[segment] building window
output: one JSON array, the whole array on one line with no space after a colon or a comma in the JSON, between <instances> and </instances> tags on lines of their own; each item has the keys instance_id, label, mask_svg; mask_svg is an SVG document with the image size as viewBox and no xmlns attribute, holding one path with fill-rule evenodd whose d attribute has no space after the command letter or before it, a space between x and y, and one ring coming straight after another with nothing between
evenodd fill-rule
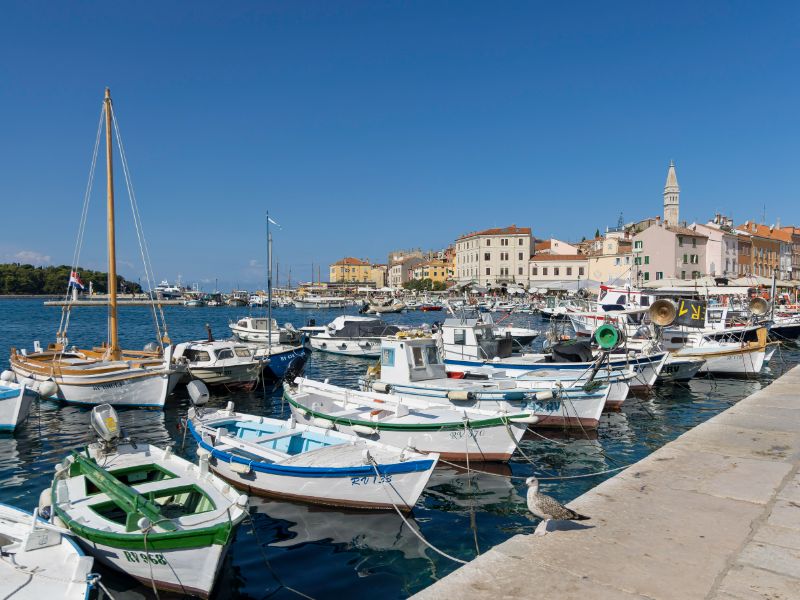
<instances>
[{"instance_id":1,"label":"building window","mask_svg":"<svg viewBox=\"0 0 800 600\"><path fill-rule=\"evenodd\" d=\"M656 272L655 276L656 280L659 280L663 279L663 272Z\"/></svg>"},{"instance_id":2,"label":"building window","mask_svg":"<svg viewBox=\"0 0 800 600\"><path fill-rule=\"evenodd\" d=\"M645 271L644 274L644 281L649 281L649 272Z\"/></svg>"},{"instance_id":3,"label":"building window","mask_svg":"<svg viewBox=\"0 0 800 600\"><path fill-rule=\"evenodd\" d=\"M484 254L484 260L486 261L490 261L491 259L491 254L487 252L485 253Z\"/></svg>"},{"instance_id":4,"label":"building window","mask_svg":"<svg viewBox=\"0 0 800 600\"><path fill-rule=\"evenodd\" d=\"M700 272L698 271L693 271L692 274L692 279L699 279L700 275Z\"/></svg>"},{"instance_id":5,"label":"building window","mask_svg":"<svg viewBox=\"0 0 800 600\"><path fill-rule=\"evenodd\" d=\"M485 273L487 276L491 274L491 269L487 267L486 269L486 273Z\"/></svg>"},{"instance_id":6,"label":"building window","mask_svg":"<svg viewBox=\"0 0 800 600\"><path fill-rule=\"evenodd\" d=\"M523 238L518 238L518 245L523 245Z\"/></svg>"},{"instance_id":7,"label":"building window","mask_svg":"<svg viewBox=\"0 0 800 600\"><path fill-rule=\"evenodd\" d=\"M492 240L488 239L486 241L486 246L490 246L491 245L491 241Z\"/></svg>"},{"instance_id":8,"label":"building window","mask_svg":"<svg viewBox=\"0 0 800 600\"><path fill-rule=\"evenodd\" d=\"M548 274L548 269L547 267L543 267L542 271L542 275L545 276L549 275Z\"/></svg>"},{"instance_id":9,"label":"building window","mask_svg":"<svg viewBox=\"0 0 800 600\"><path fill-rule=\"evenodd\" d=\"M504 246L508 246L508 239L504 238L502 239L501 240L501 245Z\"/></svg>"},{"instance_id":10,"label":"building window","mask_svg":"<svg viewBox=\"0 0 800 600\"><path fill-rule=\"evenodd\" d=\"M643 242L640 240L638 240L634 242L634 248L638 250L641 250L643 247Z\"/></svg>"},{"instance_id":11,"label":"building window","mask_svg":"<svg viewBox=\"0 0 800 600\"><path fill-rule=\"evenodd\" d=\"M634 264L637 265L637 266L642 264L641 259L642 261L641 257L638 256L634 258Z\"/></svg>"},{"instance_id":12,"label":"building window","mask_svg":"<svg viewBox=\"0 0 800 600\"><path fill-rule=\"evenodd\" d=\"M685 280L686 278L686 273L685 271L681 271L681 279Z\"/></svg>"},{"instance_id":13,"label":"building window","mask_svg":"<svg viewBox=\"0 0 800 600\"><path fill-rule=\"evenodd\" d=\"M646 255L644 258L644 264L647 265L649 264L649 255Z\"/></svg>"},{"instance_id":14,"label":"building window","mask_svg":"<svg viewBox=\"0 0 800 600\"><path fill-rule=\"evenodd\" d=\"M692 247L695 248L696 248L697 244L697 242L696 238L692 238Z\"/></svg>"},{"instance_id":15,"label":"building window","mask_svg":"<svg viewBox=\"0 0 800 600\"><path fill-rule=\"evenodd\" d=\"M518 254L518 260L523 260L523 253L521 252L519 253Z\"/></svg>"},{"instance_id":16,"label":"building window","mask_svg":"<svg viewBox=\"0 0 800 600\"><path fill-rule=\"evenodd\" d=\"M678 236L678 242L679 246L683 246L683 238L682 236Z\"/></svg>"},{"instance_id":17,"label":"building window","mask_svg":"<svg viewBox=\"0 0 800 600\"><path fill-rule=\"evenodd\" d=\"M533 276L537 276L538 274L538 267L532 267L531 270L531 275Z\"/></svg>"},{"instance_id":18,"label":"building window","mask_svg":"<svg viewBox=\"0 0 800 600\"><path fill-rule=\"evenodd\" d=\"M699 256L695 254L691 255L691 264L699 264Z\"/></svg>"},{"instance_id":19,"label":"building window","mask_svg":"<svg viewBox=\"0 0 800 600\"><path fill-rule=\"evenodd\" d=\"M567 276L571 276L572 274L572 269L571 267L567 267L566 272Z\"/></svg>"},{"instance_id":20,"label":"building window","mask_svg":"<svg viewBox=\"0 0 800 600\"><path fill-rule=\"evenodd\" d=\"M583 276L584 274L584 267L579 267L579 276Z\"/></svg>"},{"instance_id":21,"label":"building window","mask_svg":"<svg viewBox=\"0 0 800 600\"><path fill-rule=\"evenodd\" d=\"M615 259L615 266L619 266L621 263L620 258L618 257L616 258Z\"/></svg>"},{"instance_id":22,"label":"building window","mask_svg":"<svg viewBox=\"0 0 800 600\"><path fill-rule=\"evenodd\" d=\"M688 256L689 255L685 254L683 256L683 264L687 264L688 262Z\"/></svg>"},{"instance_id":23,"label":"building window","mask_svg":"<svg viewBox=\"0 0 800 600\"><path fill-rule=\"evenodd\" d=\"M554 267L553 273L554 271L554 276L558 276L560 275L560 271L559 267Z\"/></svg>"}]
</instances>

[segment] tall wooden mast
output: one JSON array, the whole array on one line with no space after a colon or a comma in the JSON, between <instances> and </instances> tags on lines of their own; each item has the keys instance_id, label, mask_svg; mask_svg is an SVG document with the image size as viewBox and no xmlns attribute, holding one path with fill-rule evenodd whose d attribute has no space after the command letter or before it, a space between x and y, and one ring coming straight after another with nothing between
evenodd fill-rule
<instances>
[{"instance_id":1,"label":"tall wooden mast","mask_svg":"<svg viewBox=\"0 0 800 600\"><path fill-rule=\"evenodd\" d=\"M116 260L115 251L115 223L114 200L113 171L112 157L113 153L112 136L112 122L110 90L106 87L105 94L106 148L107 180L107 231L108 253L108 283L109 305L109 337L111 358L117 361L120 357L120 351L118 337L117 290Z\"/></svg>"}]
</instances>

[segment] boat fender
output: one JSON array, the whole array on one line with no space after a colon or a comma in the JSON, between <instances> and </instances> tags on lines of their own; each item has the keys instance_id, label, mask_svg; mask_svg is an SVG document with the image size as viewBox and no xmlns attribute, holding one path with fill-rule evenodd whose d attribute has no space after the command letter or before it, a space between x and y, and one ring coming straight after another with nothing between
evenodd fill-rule
<instances>
[{"instance_id":1,"label":"boat fender","mask_svg":"<svg viewBox=\"0 0 800 600\"><path fill-rule=\"evenodd\" d=\"M230 414L233 414L235 410L235 406L234 402L230 401L229 401L226 406L226 412Z\"/></svg>"},{"instance_id":2,"label":"boat fender","mask_svg":"<svg viewBox=\"0 0 800 600\"><path fill-rule=\"evenodd\" d=\"M51 488L47 487L40 493L38 505L40 515L44 509L51 507L52 501L52 497Z\"/></svg>"},{"instance_id":3,"label":"boat fender","mask_svg":"<svg viewBox=\"0 0 800 600\"><path fill-rule=\"evenodd\" d=\"M372 385L372 390L376 392L389 393L392 389L391 384L380 382L374 382Z\"/></svg>"},{"instance_id":4,"label":"boat fender","mask_svg":"<svg viewBox=\"0 0 800 600\"><path fill-rule=\"evenodd\" d=\"M319 417L315 417L311 420L311 424L317 427L324 429L333 429L335 426L334 422L328 419L323 418Z\"/></svg>"},{"instance_id":5,"label":"boat fender","mask_svg":"<svg viewBox=\"0 0 800 600\"><path fill-rule=\"evenodd\" d=\"M15 375L13 371L7 370L3 370L0 374L0 381L7 382L14 382L15 380Z\"/></svg>"},{"instance_id":6,"label":"boat fender","mask_svg":"<svg viewBox=\"0 0 800 600\"><path fill-rule=\"evenodd\" d=\"M535 424L539 422L539 417L532 414L526 415L528 416L510 417L509 421L516 423Z\"/></svg>"},{"instance_id":7,"label":"boat fender","mask_svg":"<svg viewBox=\"0 0 800 600\"><path fill-rule=\"evenodd\" d=\"M352 431L357 434L367 436L375 435L377 433L377 429L361 425L356 424L351 426Z\"/></svg>"},{"instance_id":8,"label":"boat fender","mask_svg":"<svg viewBox=\"0 0 800 600\"><path fill-rule=\"evenodd\" d=\"M475 399L475 393L467 391L459 390L453 390L447 392L447 396L448 400L455 401L471 401Z\"/></svg>"},{"instance_id":9,"label":"boat fender","mask_svg":"<svg viewBox=\"0 0 800 600\"><path fill-rule=\"evenodd\" d=\"M236 505L242 508L246 507L248 503L249 499L249 498L246 494L243 494L239 495L236 501Z\"/></svg>"},{"instance_id":10,"label":"boat fender","mask_svg":"<svg viewBox=\"0 0 800 600\"><path fill-rule=\"evenodd\" d=\"M139 529L143 531L148 530L151 526L152 522L148 518L143 516L137 521L137 525Z\"/></svg>"},{"instance_id":11,"label":"boat fender","mask_svg":"<svg viewBox=\"0 0 800 600\"><path fill-rule=\"evenodd\" d=\"M249 464L245 464L237 462L230 462L229 467L232 472L243 475L248 475L251 471L251 467Z\"/></svg>"},{"instance_id":12,"label":"boat fender","mask_svg":"<svg viewBox=\"0 0 800 600\"><path fill-rule=\"evenodd\" d=\"M55 381L49 380L44 381L39 384L37 392L43 397L48 398L54 396L58 390L58 386Z\"/></svg>"},{"instance_id":13,"label":"boat fender","mask_svg":"<svg viewBox=\"0 0 800 600\"><path fill-rule=\"evenodd\" d=\"M537 392L535 396L536 400L541 402L546 401L552 400L554 398L554 394L552 390Z\"/></svg>"}]
</instances>

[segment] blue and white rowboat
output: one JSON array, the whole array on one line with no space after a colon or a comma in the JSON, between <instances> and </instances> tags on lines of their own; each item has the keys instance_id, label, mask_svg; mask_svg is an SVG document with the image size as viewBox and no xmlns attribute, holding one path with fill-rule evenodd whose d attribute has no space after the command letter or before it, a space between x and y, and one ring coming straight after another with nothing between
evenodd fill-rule
<instances>
[{"instance_id":1,"label":"blue and white rowboat","mask_svg":"<svg viewBox=\"0 0 800 600\"><path fill-rule=\"evenodd\" d=\"M438 453L422 454L409 449L402 449L330 429L297 423L292 419L285 421L234 412L230 403L229 409L212 411L190 408L188 427L199 446L198 453L209 453L209 466L219 476L251 494L280 497L325 505L377 509L390 509L394 506L407 512L413 508L429 479L438 460Z\"/></svg>"}]
</instances>

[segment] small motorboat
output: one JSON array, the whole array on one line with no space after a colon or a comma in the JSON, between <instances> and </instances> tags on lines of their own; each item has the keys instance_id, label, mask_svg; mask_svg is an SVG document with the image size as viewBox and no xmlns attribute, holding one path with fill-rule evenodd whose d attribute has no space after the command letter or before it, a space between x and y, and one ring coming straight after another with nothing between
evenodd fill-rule
<instances>
[{"instance_id":1,"label":"small motorboat","mask_svg":"<svg viewBox=\"0 0 800 600\"><path fill-rule=\"evenodd\" d=\"M309 338L310 346L316 350L337 354L373 358L380 356L381 338L397 334L401 329L394 325L389 325L379 318L373 317L342 315L333 320L324 330Z\"/></svg>"},{"instance_id":2,"label":"small motorboat","mask_svg":"<svg viewBox=\"0 0 800 600\"><path fill-rule=\"evenodd\" d=\"M30 411L31 404L36 397L36 393L26 385L16 382L15 374L11 371L3 371L0 375L0 431L12 431L25 421Z\"/></svg>"},{"instance_id":3,"label":"small motorboat","mask_svg":"<svg viewBox=\"0 0 800 600\"><path fill-rule=\"evenodd\" d=\"M36 513L32 514L15 507L0 504L0 546L2 553L0 564L0 594L3 598L84 600L88 598L96 576L92 574L93 558L85 555L68 531L48 523L38 517Z\"/></svg>"},{"instance_id":4,"label":"small motorboat","mask_svg":"<svg viewBox=\"0 0 800 600\"><path fill-rule=\"evenodd\" d=\"M189 409L188 427L200 447L198 452L210 454L209 463L211 470L238 488L253 494L278 497L325 505L375 509L391 509L394 505L403 510L412 510L432 473L438 459L436 454L424 455L409 449L401 449L338 431L297 423L293 417L287 421L234 412L233 402L226 409L209 411L198 408Z\"/></svg>"},{"instance_id":5,"label":"small motorboat","mask_svg":"<svg viewBox=\"0 0 800 600\"><path fill-rule=\"evenodd\" d=\"M425 312L437 312L443 310L443 306L436 304L423 304L418 307L418 310Z\"/></svg>"},{"instance_id":6,"label":"small motorboat","mask_svg":"<svg viewBox=\"0 0 800 600\"><path fill-rule=\"evenodd\" d=\"M101 562L133 577L149 587L208 598L236 527L246 516L248 498L211 473L207 458L196 465L172 453L171 447L161 448L122 438L115 410L107 404L92 409L91 422L100 439L81 452L74 452L58 465L51 487L40 497L40 512L49 511L54 524L72 531L83 548Z\"/></svg>"}]
</instances>

